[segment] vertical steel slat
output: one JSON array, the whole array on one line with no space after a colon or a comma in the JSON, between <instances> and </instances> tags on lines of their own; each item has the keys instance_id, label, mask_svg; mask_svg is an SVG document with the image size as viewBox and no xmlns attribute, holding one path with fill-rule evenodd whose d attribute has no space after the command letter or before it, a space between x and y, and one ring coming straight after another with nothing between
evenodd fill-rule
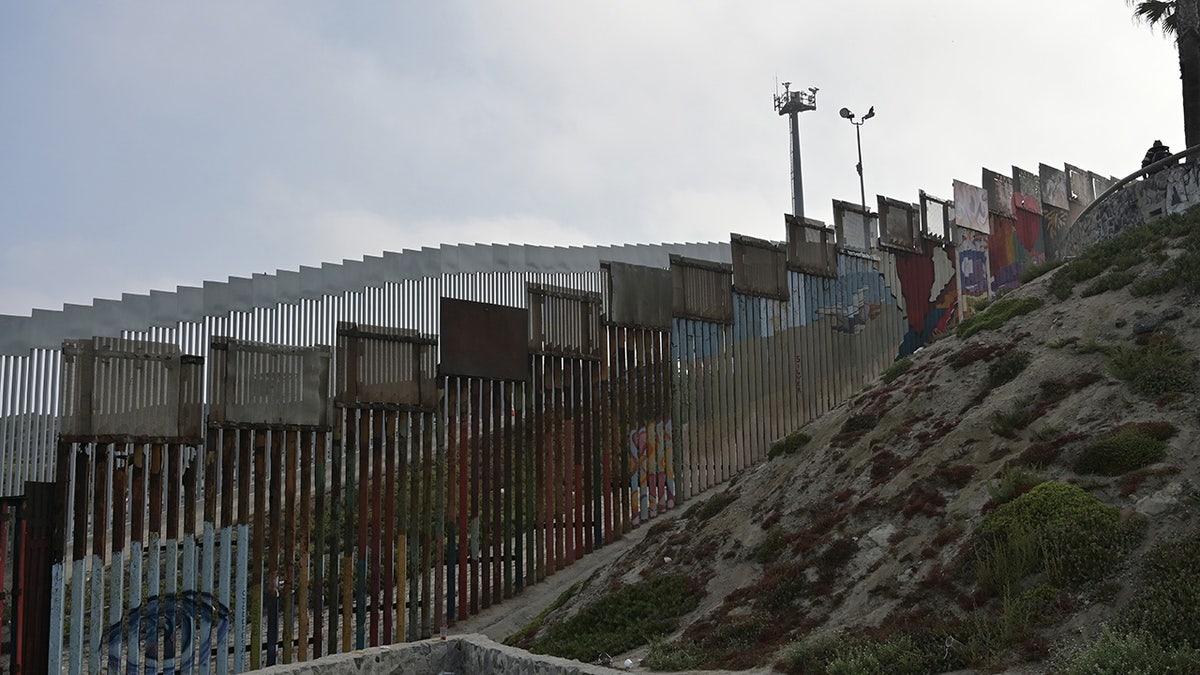
<instances>
[{"instance_id":1,"label":"vertical steel slat","mask_svg":"<svg viewBox=\"0 0 1200 675\"><path fill-rule=\"evenodd\" d=\"M419 582L421 571L419 567L421 542L420 521L421 506L420 483L421 471L420 462L422 438L422 431L420 417L418 413L409 413L410 440L407 446L405 460L408 470L406 487L407 491L407 512L406 516L408 539L406 561L408 593L408 607L407 631L409 640L418 640L421 634Z\"/></svg>"},{"instance_id":2,"label":"vertical steel slat","mask_svg":"<svg viewBox=\"0 0 1200 675\"><path fill-rule=\"evenodd\" d=\"M384 643L395 643L401 641L396 634L394 626L393 591L395 587L395 533L397 529L395 518L396 494L396 476L397 420L398 412L389 411L382 416L378 434L383 455L382 480L382 517L380 550L382 557L382 638Z\"/></svg>"},{"instance_id":3,"label":"vertical steel slat","mask_svg":"<svg viewBox=\"0 0 1200 675\"><path fill-rule=\"evenodd\" d=\"M179 589L179 524L181 492L182 456L183 447L179 445L164 445L164 453L165 457L163 477L164 481L165 512L166 520L163 530L165 536L164 545L165 549L164 580L162 588L163 597L175 597ZM163 658L165 663L173 663L177 655L174 649L174 639L165 639L163 646Z\"/></svg>"},{"instance_id":4,"label":"vertical steel slat","mask_svg":"<svg viewBox=\"0 0 1200 675\"><path fill-rule=\"evenodd\" d=\"M310 568L312 564L312 513L314 488L312 478L312 468L314 464L313 451L315 433L305 432L300 436L299 479L299 516L298 527L295 531L297 557L296 604L298 608L297 648L296 660L303 663L309 659L309 644L311 636L314 647L319 644L320 636L310 633L310 606L312 615L319 615L319 610L310 600ZM315 491L318 498L325 488L320 484Z\"/></svg>"},{"instance_id":5,"label":"vertical steel slat","mask_svg":"<svg viewBox=\"0 0 1200 675\"><path fill-rule=\"evenodd\" d=\"M197 533L196 515L198 510L203 508L199 499L198 486L200 465L204 458L203 446L186 446L179 449L186 451L188 461L181 474L183 530L180 540L181 549L180 574L182 590L189 596L194 597L198 587L198 572L196 555ZM200 647L203 643L202 636L198 634L200 621L195 621L188 626L189 632L181 646L186 646L189 640L193 648L184 652L180 670L188 673L195 672Z\"/></svg>"},{"instance_id":6,"label":"vertical steel slat","mask_svg":"<svg viewBox=\"0 0 1200 675\"><path fill-rule=\"evenodd\" d=\"M220 520L219 569L217 576L217 595L219 603L226 608L231 610L235 608L231 586L234 572L233 553L233 537L236 523L234 509L236 489L240 487L235 482L235 474L239 461L238 456L241 445L240 433L231 429L210 429L210 434L217 433L219 437L221 478L220 488L221 506ZM231 645L240 652L242 636L236 625L236 614L231 614L235 622L235 629L229 633L230 637L228 644L217 644L215 665L217 674L223 674L229 671L228 659Z\"/></svg>"},{"instance_id":7,"label":"vertical steel slat","mask_svg":"<svg viewBox=\"0 0 1200 675\"><path fill-rule=\"evenodd\" d=\"M107 544L106 538L110 530L107 516L110 504L108 487L110 453L107 445L98 444L94 446L92 459L94 466L93 473L91 535L92 544L91 559L91 574L89 585L91 592L88 661L89 672L99 672L102 656L101 634L105 624L104 598L105 578L104 560Z\"/></svg>"},{"instance_id":8,"label":"vertical steel slat","mask_svg":"<svg viewBox=\"0 0 1200 675\"><path fill-rule=\"evenodd\" d=\"M479 495L477 517L477 556L480 560L479 570L480 578L480 611L489 608L492 603L492 564L494 560L492 549L494 531L492 515L493 507L492 493L496 488L493 479L493 472L496 446L497 430L495 426L494 403L494 383L488 380L481 380L480 385L482 397L479 414L481 429L479 445L479 466L477 474Z\"/></svg>"},{"instance_id":9,"label":"vertical steel slat","mask_svg":"<svg viewBox=\"0 0 1200 675\"><path fill-rule=\"evenodd\" d=\"M488 466L490 488L489 529L489 561L491 577L491 602L496 605L503 600L503 581L502 577L504 557L501 498L505 486L501 479L504 466L503 459L506 435L505 422L501 412L504 402L503 382L494 381L489 383L491 426L491 449Z\"/></svg>"},{"instance_id":10,"label":"vertical steel slat","mask_svg":"<svg viewBox=\"0 0 1200 675\"><path fill-rule=\"evenodd\" d=\"M449 496L447 490L447 469L448 429L445 416L439 409L429 413L429 417L435 433L431 440L434 445L435 463L435 473L434 492L436 498L433 515L433 539L435 543L434 574L434 627L440 631L446 627L444 587L445 589L446 541L447 504Z\"/></svg>"},{"instance_id":11,"label":"vertical steel slat","mask_svg":"<svg viewBox=\"0 0 1200 675\"><path fill-rule=\"evenodd\" d=\"M124 600L125 552L127 548L126 506L128 497L127 488L127 459L130 455L130 447L126 444L113 460L112 495L112 529L110 543L111 569L109 593L111 597L107 626L116 626L122 622L125 614ZM108 657L122 664L122 643L119 638L105 645Z\"/></svg>"},{"instance_id":12,"label":"vertical steel slat","mask_svg":"<svg viewBox=\"0 0 1200 675\"><path fill-rule=\"evenodd\" d=\"M297 583L296 572L302 558L297 541L297 446L310 436L311 432L288 431L285 437L282 473L284 481L282 488L284 498L283 529L283 541L278 564L283 565L281 590L282 600L282 663L293 663L296 659L294 644L296 637L294 628L296 621L296 604ZM302 632L299 636L299 643L307 642L307 634ZM307 614L307 606L300 603L301 614ZM305 492L300 495L301 501L306 501L310 494Z\"/></svg>"},{"instance_id":13,"label":"vertical steel slat","mask_svg":"<svg viewBox=\"0 0 1200 675\"><path fill-rule=\"evenodd\" d=\"M160 600L164 590L163 548L164 544L164 485L168 445L161 443L154 443L150 447L148 486L148 519L149 523L147 579L148 581L147 602ZM155 634L147 637L146 659L159 664L163 660L166 640L162 639L162 602L155 602L149 625Z\"/></svg>"},{"instance_id":14,"label":"vertical steel slat","mask_svg":"<svg viewBox=\"0 0 1200 675\"><path fill-rule=\"evenodd\" d=\"M216 506L220 488L218 481L220 432L216 429L208 429L201 457L198 461L203 465L203 528L199 569L199 590L205 595L215 598L214 577L216 534ZM201 625L197 646L216 645L218 641L212 633L218 626L212 625L206 629ZM201 675L208 675L211 656L210 649L206 649L202 652L197 648L197 664Z\"/></svg>"},{"instance_id":15,"label":"vertical steel slat","mask_svg":"<svg viewBox=\"0 0 1200 675\"><path fill-rule=\"evenodd\" d=\"M411 454L413 431L413 416L411 412L403 414L402 425L405 431L397 449L399 462L397 481L399 493L397 499L399 510L397 527L396 554L397 565L396 574L398 613L396 629L397 641L406 641L410 639L409 630L408 610L411 600L407 587L407 580L411 573L411 566L409 562L409 541L410 531L409 524L410 504L409 459Z\"/></svg>"},{"instance_id":16,"label":"vertical steel slat","mask_svg":"<svg viewBox=\"0 0 1200 675\"><path fill-rule=\"evenodd\" d=\"M267 478L269 482L269 489L259 492L266 492L269 501L266 514L267 526L266 537L267 541L266 564L264 583L264 614L266 634L266 666L275 665L279 659L278 649L280 633L279 619L280 613L280 596L283 584L280 562L283 528L281 521L283 494L283 467L289 433L281 428L270 430L270 440L267 449Z\"/></svg>"},{"instance_id":17,"label":"vertical steel slat","mask_svg":"<svg viewBox=\"0 0 1200 675\"><path fill-rule=\"evenodd\" d=\"M246 670L247 648L256 652L260 643L247 634L248 602L248 582L250 559L251 538L250 534L251 470L253 455L257 454L253 445L255 440L250 430L237 430L237 481L237 519L236 524L237 558L233 565L234 583L233 600L236 610L234 615L233 670L238 673Z\"/></svg>"},{"instance_id":18,"label":"vertical steel slat","mask_svg":"<svg viewBox=\"0 0 1200 675\"><path fill-rule=\"evenodd\" d=\"M370 502L370 410L355 409L354 413L357 423L355 427L354 446L357 456L357 474L354 481L356 497L357 522L354 567L355 585L354 589L355 619L355 649L364 649L367 645L368 599L370 548L369 544Z\"/></svg>"},{"instance_id":19,"label":"vertical steel slat","mask_svg":"<svg viewBox=\"0 0 1200 675\"><path fill-rule=\"evenodd\" d=\"M469 383L464 382L464 378L456 377L449 380L453 385L458 409L455 425L458 437L458 460L456 464L457 488L457 499L458 559L457 563L458 575L457 591L458 599L456 619L461 620L469 617L469 546L470 492L470 463L469 456L471 440L470 413L470 394Z\"/></svg>"},{"instance_id":20,"label":"vertical steel slat","mask_svg":"<svg viewBox=\"0 0 1200 675\"><path fill-rule=\"evenodd\" d=\"M432 618L432 598L431 585L432 581L433 517L433 449L435 438L435 432L432 415L426 412L419 414L421 434L421 491L421 546L420 550L421 600L421 638L429 638L433 632Z\"/></svg>"},{"instance_id":21,"label":"vertical steel slat","mask_svg":"<svg viewBox=\"0 0 1200 675\"><path fill-rule=\"evenodd\" d=\"M481 478L480 474L481 462L481 446L484 430L481 381L476 378L470 378L470 482L468 490L469 506L469 518L468 522L470 553L469 589L470 595L468 606L470 615L477 615L480 610L480 579L481 529L480 516Z\"/></svg>"},{"instance_id":22,"label":"vertical steel slat","mask_svg":"<svg viewBox=\"0 0 1200 675\"><path fill-rule=\"evenodd\" d=\"M339 545L340 561L337 571L337 579L331 582L336 584L337 601L333 606L341 611L337 620L340 624L340 652L351 652L353 641L353 621L354 599L353 590L355 529L351 526L356 509L356 498L354 476L356 461L357 435L356 411L346 407L343 415L340 448L335 450L335 458L340 454L340 465L335 477L339 489L337 501L331 505L333 512L342 514L346 519L334 536ZM335 645L331 644L330 653L337 651ZM336 618L331 616L331 630Z\"/></svg>"},{"instance_id":23,"label":"vertical steel slat","mask_svg":"<svg viewBox=\"0 0 1200 675\"><path fill-rule=\"evenodd\" d=\"M266 531L267 499L270 489L270 480L267 473L268 448L272 445L272 431L255 430L251 432L253 436L253 503L250 559L249 563L248 604L250 639L249 668L255 671L263 666L264 636L265 592L265 586L269 580L265 577L267 532Z\"/></svg>"},{"instance_id":24,"label":"vertical steel slat","mask_svg":"<svg viewBox=\"0 0 1200 675\"><path fill-rule=\"evenodd\" d=\"M541 582L546 576L547 557L546 552L549 539L548 516L546 501L546 468L547 444L546 437L543 356L535 355L530 358L532 363L530 386L531 413L530 422L532 441L531 466L534 518L531 527L533 532L534 548L533 565L535 571L530 583Z\"/></svg>"},{"instance_id":25,"label":"vertical steel slat","mask_svg":"<svg viewBox=\"0 0 1200 675\"><path fill-rule=\"evenodd\" d=\"M380 630L383 608L381 602L380 578L382 565L382 555L384 551L382 530L383 522L382 488L385 477L382 470L383 454L384 410L370 410L370 441L369 446L371 451L370 472L367 478L370 487L367 564L369 572L369 607L368 644L373 647L380 645Z\"/></svg>"}]
</instances>

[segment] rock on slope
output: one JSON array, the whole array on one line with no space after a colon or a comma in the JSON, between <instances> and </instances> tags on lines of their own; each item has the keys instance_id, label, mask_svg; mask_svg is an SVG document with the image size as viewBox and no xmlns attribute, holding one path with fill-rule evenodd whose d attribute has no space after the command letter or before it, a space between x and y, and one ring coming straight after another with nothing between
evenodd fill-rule
<instances>
[{"instance_id":1,"label":"rock on slope","mask_svg":"<svg viewBox=\"0 0 1200 675\"><path fill-rule=\"evenodd\" d=\"M676 518L655 523L643 543L584 583L523 638L521 645L553 652L555 626L582 634L617 615L640 616L612 600L598 616L585 610L615 591L681 573L692 582L692 601L676 605L683 616L646 629L626 655L666 669L767 667L790 672L825 672L839 663L844 672L939 672L972 667L1009 667L1023 672L1065 668L1096 640L1149 630L1164 650L1174 649L1171 625L1192 631L1190 647L1200 647L1200 618L1181 604L1200 602L1200 589L1173 587L1147 572L1149 555L1167 566L1200 566L1191 556L1200 520L1200 418L1197 391L1200 331L1200 212L1138 228L1007 294L975 319L893 368L876 384L779 444L774 458L747 471ZM1163 546L1183 540L1172 564ZM599 651L605 637L575 649Z\"/></svg>"}]
</instances>

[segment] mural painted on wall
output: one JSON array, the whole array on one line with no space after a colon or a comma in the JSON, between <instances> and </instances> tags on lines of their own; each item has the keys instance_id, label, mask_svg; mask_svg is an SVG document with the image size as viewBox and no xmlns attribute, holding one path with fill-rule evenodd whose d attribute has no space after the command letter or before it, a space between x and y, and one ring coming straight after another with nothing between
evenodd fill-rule
<instances>
[{"instance_id":1,"label":"mural painted on wall","mask_svg":"<svg viewBox=\"0 0 1200 675\"><path fill-rule=\"evenodd\" d=\"M988 248L989 243L987 234L963 227L958 229L956 238L957 272L960 318L965 319L973 314L975 306L989 297L989 277Z\"/></svg>"},{"instance_id":2,"label":"mural painted on wall","mask_svg":"<svg viewBox=\"0 0 1200 675\"><path fill-rule=\"evenodd\" d=\"M810 321L830 320L835 331L857 335L863 332L869 323L879 316L885 303L896 304L885 284L883 276L876 269L870 272L846 270L837 280L813 279L813 283L805 285L805 306L811 308Z\"/></svg>"},{"instance_id":3,"label":"mural painted on wall","mask_svg":"<svg viewBox=\"0 0 1200 675\"><path fill-rule=\"evenodd\" d=\"M1045 246L1047 257L1055 259L1060 258L1063 245L1068 234L1067 224L1068 220L1068 210L1050 206L1044 203L1042 216Z\"/></svg>"},{"instance_id":4,"label":"mural painted on wall","mask_svg":"<svg viewBox=\"0 0 1200 675\"><path fill-rule=\"evenodd\" d=\"M103 635L108 654L108 668L114 672L122 672L122 648L128 646L128 658L124 672L172 673L190 671L191 663L207 669L214 646L220 649L227 649L230 611L207 592L186 591L180 594L150 597L140 606L132 608L124 619L110 626Z\"/></svg>"},{"instance_id":5,"label":"mural painted on wall","mask_svg":"<svg viewBox=\"0 0 1200 675\"><path fill-rule=\"evenodd\" d=\"M992 231L988 238L988 258L991 277L991 289L993 293L1020 285L1020 275L1027 268L1034 264L1045 262L1045 244L1042 232L1041 215L1015 208L1018 217L1012 218L1004 217L997 214L992 215Z\"/></svg>"},{"instance_id":6,"label":"mural painted on wall","mask_svg":"<svg viewBox=\"0 0 1200 675\"><path fill-rule=\"evenodd\" d=\"M924 256L899 253L895 255L896 274L900 281L899 287L908 320L908 330L900 347L900 356L908 356L922 347L954 325L958 309L958 286L954 270L954 249L926 240Z\"/></svg>"},{"instance_id":7,"label":"mural painted on wall","mask_svg":"<svg viewBox=\"0 0 1200 675\"><path fill-rule=\"evenodd\" d=\"M1168 173L1166 213L1170 214L1182 212L1200 201L1200 177L1195 170L1173 170Z\"/></svg>"},{"instance_id":8,"label":"mural painted on wall","mask_svg":"<svg viewBox=\"0 0 1200 675\"><path fill-rule=\"evenodd\" d=\"M1059 169L1043 164L1039 164L1039 175L1043 204L1067 211L1070 207L1066 173Z\"/></svg>"},{"instance_id":9,"label":"mural painted on wall","mask_svg":"<svg viewBox=\"0 0 1200 675\"><path fill-rule=\"evenodd\" d=\"M989 228L988 217L988 196L986 190L955 180L954 185L954 195L956 223L960 228L969 228L978 232L987 233Z\"/></svg>"},{"instance_id":10,"label":"mural painted on wall","mask_svg":"<svg viewBox=\"0 0 1200 675\"><path fill-rule=\"evenodd\" d=\"M631 479L631 511L633 519L643 521L657 516L659 512L673 508L675 504L676 486L672 456L672 424L670 419L662 419L632 431L629 436L632 472Z\"/></svg>"}]
</instances>

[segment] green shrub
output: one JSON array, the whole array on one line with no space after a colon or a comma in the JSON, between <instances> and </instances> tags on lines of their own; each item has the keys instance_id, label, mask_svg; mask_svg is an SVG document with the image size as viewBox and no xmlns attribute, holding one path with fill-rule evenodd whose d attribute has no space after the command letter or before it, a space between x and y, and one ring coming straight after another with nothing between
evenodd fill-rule
<instances>
[{"instance_id":1,"label":"green shrub","mask_svg":"<svg viewBox=\"0 0 1200 675\"><path fill-rule=\"evenodd\" d=\"M989 387L995 388L1013 380L1026 368L1030 361L1030 353L1020 350L1014 350L1005 354L989 364L987 383Z\"/></svg>"},{"instance_id":2,"label":"green shrub","mask_svg":"<svg viewBox=\"0 0 1200 675\"><path fill-rule=\"evenodd\" d=\"M987 515L977 530L982 544L977 547L977 565L982 568L999 569L1018 578L1043 571L1052 583L1079 583L1103 578L1122 553L1129 540L1129 529L1121 525L1117 508L1106 505L1077 486L1059 482L1044 482L1009 503L1001 505ZM1031 565L1026 562L1031 555L1028 549L1033 549L1036 559Z\"/></svg>"},{"instance_id":3,"label":"green shrub","mask_svg":"<svg viewBox=\"0 0 1200 675\"><path fill-rule=\"evenodd\" d=\"M727 489L725 491L714 495L703 501L695 504L687 509L684 513L684 518L694 518L698 523L706 521L717 515L738 498L739 494Z\"/></svg>"},{"instance_id":4,"label":"green shrub","mask_svg":"<svg viewBox=\"0 0 1200 675\"><path fill-rule=\"evenodd\" d=\"M1127 427L1110 434L1085 448L1073 467L1077 473L1113 476L1121 475L1159 461L1163 458L1167 444L1164 439L1156 438L1135 427Z\"/></svg>"},{"instance_id":5,"label":"green shrub","mask_svg":"<svg viewBox=\"0 0 1200 675\"><path fill-rule=\"evenodd\" d=\"M810 436L800 431L795 431L790 434L772 443L768 452L768 459L772 459L778 456L792 454L807 444L811 440Z\"/></svg>"},{"instance_id":6,"label":"green shrub","mask_svg":"<svg viewBox=\"0 0 1200 675\"><path fill-rule=\"evenodd\" d=\"M1179 274L1173 266L1162 272L1137 280L1130 287L1131 294L1135 297L1141 297L1164 294L1172 290L1180 279Z\"/></svg>"},{"instance_id":7,"label":"green shrub","mask_svg":"<svg viewBox=\"0 0 1200 675\"><path fill-rule=\"evenodd\" d=\"M1000 478L995 484L989 483L987 488L992 501L997 505L1005 504L1028 492L1029 490L1046 481L1039 474L1026 468L1010 466L1006 468Z\"/></svg>"},{"instance_id":8,"label":"green shrub","mask_svg":"<svg viewBox=\"0 0 1200 675\"><path fill-rule=\"evenodd\" d=\"M1106 627L1092 644L1083 650L1068 656L1054 670L1065 675L1193 675L1200 671L1200 651L1187 647L1165 647L1149 635L1137 633L1117 633Z\"/></svg>"},{"instance_id":9,"label":"green shrub","mask_svg":"<svg viewBox=\"0 0 1200 675\"><path fill-rule=\"evenodd\" d=\"M1035 264L1025 268L1020 274L1019 279L1022 284L1028 283L1056 269L1065 262L1061 260L1048 260L1046 262Z\"/></svg>"},{"instance_id":10,"label":"green shrub","mask_svg":"<svg viewBox=\"0 0 1200 675\"><path fill-rule=\"evenodd\" d=\"M820 634L810 634L785 646L779 653L779 662L790 671L811 674L826 673L828 664L836 658L838 653L846 643L844 636L834 633L824 633Z\"/></svg>"},{"instance_id":11,"label":"green shrub","mask_svg":"<svg viewBox=\"0 0 1200 675\"><path fill-rule=\"evenodd\" d=\"M1142 571L1143 587L1123 619L1122 627L1131 631L1144 632L1162 644L1200 649L1200 530L1194 530L1185 536L1161 542L1155 546L1144 562Z\"/></svg>"},{"instance_id":12,"label":"green shrub","mask_svg":"<svg viewBox=\"0 0 1200 675\"><path fill-rule=\"evenodd\" d=\"M901 375L910 370L913 365L912 359L907 357L898 360L885 370L881 377L884 384L889 384Z\"/></svg>"},{"instance_id":13,"label":"green shrub","mask_svg":"<svg viewBox=\"0 0 1200 675\"><path fill-rule=\"evenodd\" d=\"M569 619L550 628L544 637L537 640L529 647L532 652L591 662L602 652L617 654L647 643L651 640L671 633L678 627L678 618L697 608L703 590L685 574L671 574L654 577L643 582L623 587L585 607Z\"/></svg>"},{"instance_id":14,"label":"green shrub","mask_svg":"<svg viewBox=\"0 0 1200 675\"><path fill-rule=\"evenodd\" d=\"M1015 298L1011 297L1005 297L993 303L984 311L959 322L955 330L959 338L965 339L981 331L994 329L998 328L1014 317L1031 312L1041 307L1044 303L1040 298L1034 297Z\"/></svg>"},{"instance_id":15,"label":"green shrub","mask_svg":"<svg viewBox=\"0 0 1200 675\"><path fill-rule=\"evenodd\" d=\"M901 633L879 641L864 641L853 644L838 654L826 667L828 675L887 675L937 673L952 669L958 664L947 667L947 653L943 644L938 644L931 640L919 640L912 635Z\"/></svg>"},{"instance_id":16,"label":"green shrub","mask_svg":"<svg viewBox=\"0 0 1200 675\"><path fill-rule=\"evenodd\" d=\"M1157 397L1165 394L1178 392L1189 393L1194 391L1196 377L1190 362L1191 355L1175 339L1159 337L1140 347L1118 346L1111 353L1108 363L1110 374L1129 383L1134 392L1147 397Z\"/></svg>"},{"instance_id":17,"label":"green shrub","mask_svg":"<svg viewBox=\"0 0 1200 675\"><path fill-rule=\"evenodd\" d=\"M1015 437L1017 432L1028 427L1037 417L1034 397L1025 396L1014 400L1012 408L1008 410L998 410L993 413L990 428L996 434L1008 437Z\"/></svg>"},{"instance_id":18,"label":"green shrub","mask_svg":"<svg viewBox=\"0 0 1200 675\"><path fill-rule=\"evenodd\" d=\"M546 617L552 612L562 607L578 590L581 583L577 582L569 587L558 596L555 601L546 607L517 632L508 636L503 640L503 644L514 646L520 646L535 635L541 628Z\"/></svg>"},{"instance_id":19,"label":"green shrub","mask_svg":"<svg viewBox=\"0 0 1200 675\"><path fill-rule=\"evenodd\" d=\"M1137 277L1136 273L1128 270L1118 270L1106 274L1100 277L1086 287L1080 292L1081 297L1089 297L1108 291L1121 289L1130 284Z\"/></svg>"},{"instance_id":20,"label":"green shrub","mask_svg":"<svg viewBox=\"0 0 1200 675\"><path fill-rule=\"evenodd\" d=\"M652 670L673 672L694 670L700 667L708 660L708 654L704 649L689 640L680 640L669 643L661 640L654 640L642 664Z\"/></svg>"}]
</instances>

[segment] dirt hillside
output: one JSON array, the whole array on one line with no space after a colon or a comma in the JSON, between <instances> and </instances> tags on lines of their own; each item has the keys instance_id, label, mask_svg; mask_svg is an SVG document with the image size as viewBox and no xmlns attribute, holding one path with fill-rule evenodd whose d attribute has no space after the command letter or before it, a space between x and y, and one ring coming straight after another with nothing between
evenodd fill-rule
<instances>
[{"instance_id":1,"label":"dirt hillside","mask_svg":"<svg viewBox=\"0 0 1200 675\"><path fill-rule=\"evenodd\" d=\"M1062 672L1139 648L1140 659L1177 658L1181 673L1200 670L1200 589L1194 581L1200 569L1200 396L1200 212L1134 229L1057 269L1047 269L890 371L854 398L775 445L772 457L675 517L652 523L644 540L559 598L552 610L511 641L532 649L592 661L604 652L641 670L756 669L760 672ZM628 633L624 641L605 642L612 631Z\"/></svg>"}]
</instances>

